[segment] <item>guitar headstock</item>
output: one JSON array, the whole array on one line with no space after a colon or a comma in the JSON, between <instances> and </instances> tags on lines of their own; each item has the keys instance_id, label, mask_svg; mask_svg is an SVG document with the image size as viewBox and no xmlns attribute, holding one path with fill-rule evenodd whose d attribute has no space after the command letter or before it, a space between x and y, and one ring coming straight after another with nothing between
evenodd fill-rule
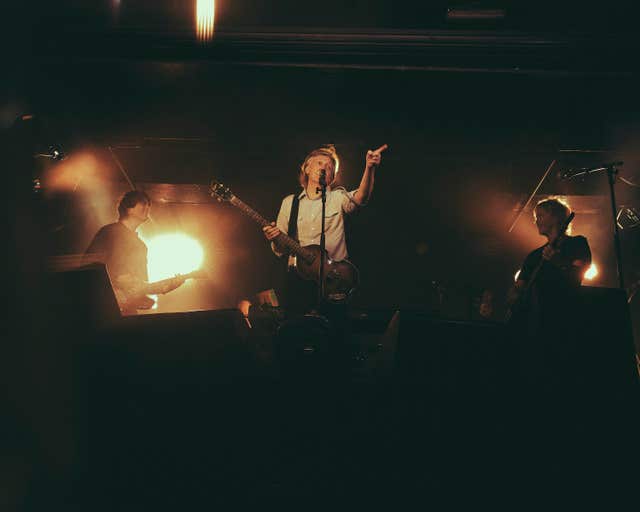
<instances>
[{"instance_id":1,"label":"guitar headstock","mask_svg":"<svg viewBox=\"0 0 640 512\"><path fill-rule=\"evenodd\" d=\"M573 212L572 211L565 221L563 225L564 230L563 231L567 229L569 225L573 220L575 216L575 213Z\"/></svg>"},{"instance_id":2,"label":"guitar headstock","mask_svg":"<svg viewBox=\"0 0 640 512\"><path fill-rule=\"evenodd\" d=\"M223 184L218 182L215 178L211 180L209 188L210 195L216 199L221 202L225 201L228 202L233 198L233 194L230 189Z\"/></svg>"},{"instance_id":3,"label":"guitar headstock","mask_svg":"<svg viewBox=\"0 0 640 512\"><path fill-rule=\"evenodd\" d=\"M189 273L185 275L189 279L210 279L212 278L211 271L207 268L200 268Z\"/></svg>"},{"instance_id":4,"label":"guitar headstock","mask_svg":"<svg viewBox=\"0 0 640 512\"><path fill-rule=\"evenodd\" d=\"M561 226L559 232L561 233L565 233L569 227L575 216L575 212L571 212L570 214Z\"/></svg>"}]
</instances>

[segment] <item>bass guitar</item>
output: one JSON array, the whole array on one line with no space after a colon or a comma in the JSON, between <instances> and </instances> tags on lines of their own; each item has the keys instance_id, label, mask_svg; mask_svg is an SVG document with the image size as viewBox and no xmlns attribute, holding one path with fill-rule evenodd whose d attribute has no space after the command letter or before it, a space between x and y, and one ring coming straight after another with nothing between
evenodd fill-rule
<instances>
[{"instance_id":1,"label":"bass guitar","mask_svg":"<svg viewBox=\"0 0 640 512\"><path fill-rule=\"evenodd\" d=\"M324 261L323 271L324 291L324 299L332 303L341 303L347 300L357 287L359 277L357 268L347 260L336 261L329 258L325 251L323 259L321 255L321 249L319 245L302 246L295 240L282 232L275 240L277 245L297 257L296 270L300 277L306 280L314 280L319 283L320 267L320 262ZM214 179L210 185L210 195L221 202L229 202L250 218L263 227L270 225L270 222L238 198L224 185Z\"/></svg>"}]
</instances>

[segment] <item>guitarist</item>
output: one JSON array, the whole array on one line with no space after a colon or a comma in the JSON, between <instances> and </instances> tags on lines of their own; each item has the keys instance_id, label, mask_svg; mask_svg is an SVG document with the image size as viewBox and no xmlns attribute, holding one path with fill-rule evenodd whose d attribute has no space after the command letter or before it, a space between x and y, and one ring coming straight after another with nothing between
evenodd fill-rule
<instances>
[{"instance_id":1,"label":"guitarist","mask_svg":"<svg viewBox=\"0 0 640 512\"><path fill-rule=\"evenodd\" d=\"M166 293L175 289L185 282L184 276L178 276L162 282L152 292L147 290L148 282L147 259L147 247L137 234L138 227L149 219L151 200L144 191L133 190L124 195L118 205L119 221L104 226L97 232L85 253L85 261L105 263L123 314L135 314L138 309L149 309L155 302L151 299L145 293Z\"/></svg>"},{"instance_id":2,"label":"guitarist","mask_svg":"<svg viewBox=\"0 0 640 512\"><path fill-rule=\"evenodd\" d=\"M543 246L531 252L525 259L514 288L510 293L509 301L516 306L520 305L521 311L528 319L529 332L534 335L536 331L544 332L556 321L562 321L570 297L580 286L586 271L591 263L591 252L586 238L582 236L569 237L566 225L570 215L570 209L557 199L549 199L539 202L534 210L534 218L539 233L549 241Z\"/></svg>"},{"instance_id":3,"label":"guitarist","mask_svg":"<svg viewBox=\"0 0 640 512\"><path fill-rule=\"evenodd\" d=\"M540 234L548 239L548 243L534 250L526 257L514 288L510 293L513 315L510 322L513 336L519 350L519 370L522 395L521 410L524 429L531 429L537 438L560 439L558 427L570 424L572 407L576 402L576 385L581 374L580 361L580 298L578 293L583 277L591 262L591 252L586 238L582 236L570 236L567 231L571 217L570 209L557 199L547 199L538 203L534 210L535 223Z\"/></svg>"},{"instance_id":4,"label":"guitarist","mask_svg":"<svg viewBox=\"0 0 640 512\"><path fill-rule=\"evenodd\" d=\"M320 182L323 172L326 179L327 191L325 222L325 246L329 257L334 260L343 260L349 258L345 239L344 216L353 213L368 202L374 187L375 171L381 161L381 153L388 147L384 145L374 151L370 149L366 154L364 171L358 189L349 192L342 187L332 187L339 169L339 158L333 145L316 148L307 155L299 169L298 178L302 190L295 196L291 194L284 198L276 222L263 228L265 236L271 243L272 250L279 257L284 256L285 249L278 244L278 238L282 231L296 239L304 246L320 243L321 219L322 206L321 201ZM317 284L312 281L301 281L294 272L288 272L283 302L287 311L297 313L306 313L317 303ZM288 256L288 266L290 270L296 265L295 256Z\"/></svg>"}]
</instances>

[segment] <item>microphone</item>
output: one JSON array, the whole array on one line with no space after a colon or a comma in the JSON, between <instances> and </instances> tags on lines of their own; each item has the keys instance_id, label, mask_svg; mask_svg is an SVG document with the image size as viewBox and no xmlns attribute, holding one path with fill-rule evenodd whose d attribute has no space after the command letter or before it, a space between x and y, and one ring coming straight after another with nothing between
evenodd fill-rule
<instances>
[{"instance_id":1,"label":"microphone","mask_svg":"<svg viewBox=\"0 0 640 512\"><path fill-rule=\"evenodd\" d=\"M617 161L604 164L595 165L590 167L586 167L573 169L567 169L567 170L558 172L557 177L560 179L570 179L574 178L588 175L596 172L605 171L611 168L623 165L623 161Z\"/></svg>"},{"instance_id":2,"label":"microphone","mask_svg":"<svg viewBox=\"0 0 640 512\"><path fill-rule=\"evenodd\" d=\"M324 187L326 187L326 171L325 169L321 169L320 172L319 184Z\"/></svg>"},{"instance_id":3,"label":"microphone","mask_svg":"<svg viewBox=\"0 0 640 512\"><path fill-rule=\"evenodd\" d=\"M48 148L48 153L38 153L33 156L39 158L48 158L57 161L65 160L67 158L67 154L63 152L61 148L56 146L52 146Z\"/></svg>"}]
</instances>

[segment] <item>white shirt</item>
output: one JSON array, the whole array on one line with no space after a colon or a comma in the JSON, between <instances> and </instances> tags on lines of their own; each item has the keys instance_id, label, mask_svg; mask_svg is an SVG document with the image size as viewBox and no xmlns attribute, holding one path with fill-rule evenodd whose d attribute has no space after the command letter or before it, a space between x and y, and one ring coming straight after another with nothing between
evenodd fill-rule
<instances>
[{"instance_id":1,"label":"white shirt","mask_svg":"<svg viewBox=\"0 0 640 512\"><path fill-rule=\"evenodd\" d=\"M360 207L354 200L355 190L350 192L340 186L335 189L327 188L327 195L325 215L325 246L330 258L336 260L342 260L348 258L344 228L344 214L352 213ZM309 199L304 189L299 195L298 230L297 237L301 246L316 245L320 244L322 201L320 196L315 199ZM276 225L283 233L287 233L293 198L293 193L283 199L277 219ZM283 255L277 251L272 242L272 249L277 256ZM289 265L295 264L290 257Z\"/></svg>"}]
</instances>

